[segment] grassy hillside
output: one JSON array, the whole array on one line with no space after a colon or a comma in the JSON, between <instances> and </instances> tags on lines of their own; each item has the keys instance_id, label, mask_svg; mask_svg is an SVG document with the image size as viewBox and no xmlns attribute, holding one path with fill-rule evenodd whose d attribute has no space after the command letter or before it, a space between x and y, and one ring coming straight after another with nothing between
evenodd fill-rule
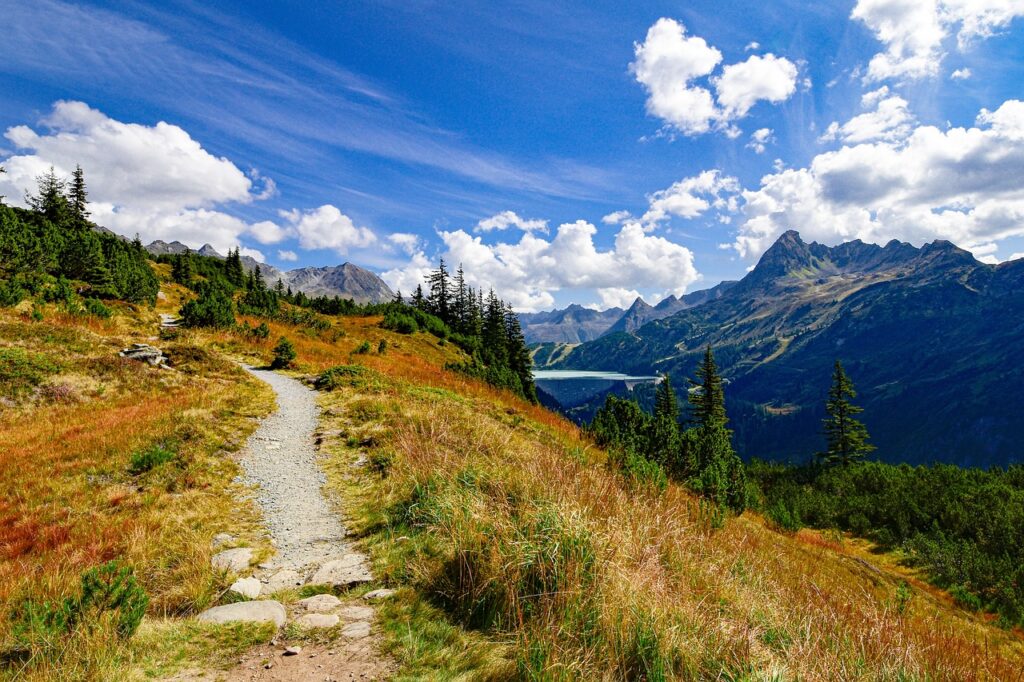
<instances>
[{"instance_id":1,"label":"grassy hillside","mask_svg":"<svg viewBox=\"0 0 1024 682\"><path fill-rule=\"evenodd\" d=\"M419 356L419 346L405 345L400 352L355 359L365 370L347 370L325 396L324 446L331 457L331 484L359 503L354 510L359 531L376 559L378 573L402 592L386 613L392 646L409 679L432 674L435 665L449 668L448 677L692 679L696 678L773 679L1011 679L1019 676L1024 654L1020 633L997 629L982 618L956 608L952 600L888 558L873 556L863 543L809 531L782 535L753 514L724 520L672 483L663 491L622 477L576 428L544 410L440 370L437 357ZM314 370L331 364L331 348L308 344ZM352 337L377 337L367 321L349 320ZM344 342L335 357L344 365L352 362Z\"/></svg>"},{"instance_id":2,"label":"grassy hillside","mask_svg":"<svg viewBox=\"0 0 1024 682\"><path fill-rule=\"evenodd\" d=\"M225 530L261 547L252 509L233 500L236 467L231 455L254 425L250 418L272 409L268 393L234 367L231 358L266 363L279 336L291 338L299 356L294 374L312 380L334 367L320 397L324 409L321 437L331 487L346 498L351 524L374 559L377 574L399 594L381 608L388 649L402 666L401 679L1016 679L1024 667L1022 634L997 628L917 579L891 557L874 555L862 542L806 530L793 535L777 532L756 515L724 518L672 483L663 488L623 476L581 432L559 416L443 366L466 359L462 350L427 333L401 334L380 328L381 317L323 317L327 324L288 324L271 320L266 340L241 330L157 332L157 312L173 312L190 293L166 282L155 310L118 304L109 320L63 312L53 304L0 312L0 351L3 355L0 479L11 493L0 504L0 599L5 677L39 679L131 679L165 675L185 664L221 665L250 643L270 636L263 630L201 628L182 618L219 599L227 578L209 569L210 539ZM146 618L134 639L121 640L106 626L48 638L23 618L26 603L52 602L75 592L82 572L115 557L130 565L150 600ZM175 372L117 358L119 349L138 340L161 346L171 356ZM133 465L155 446L172 453L170 460L143 472Z\"/></svg>"}]
</instances>

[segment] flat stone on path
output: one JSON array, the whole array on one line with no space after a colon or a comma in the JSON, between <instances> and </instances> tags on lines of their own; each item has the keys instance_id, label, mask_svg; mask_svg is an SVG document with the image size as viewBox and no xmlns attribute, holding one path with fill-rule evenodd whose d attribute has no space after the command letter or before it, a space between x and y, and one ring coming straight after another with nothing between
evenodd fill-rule
<instances>
[{"instance_id":1,"label":"flat stone on path","mask_svg":"<svg viewBox=\"0 0 1024 682\"><path fill-rule=\"evenodd\" d=\"M301 600L297 603L308 612L313 613L327 613L336 609L341 605L341 601L333 595L327 594L319 594Z\"/></svg>"},{"instance_id":2,"label":"flat stone on path","mask_svg":"<svg viewBox=\"0 0 1024 682\"><path fill-rule=\"evenodd\" d=\"M278 572L271 576L263 586L262 590L263 594L272 594L281 590L297 588L303 585L304 581L300 573L291 569L286 569Z\"/></svg>"},{"instance_id":3,"label":"flat stone on path","mask_svg":"<svg viewBox=\"0 0 1024 682\"><path fill-rule=\"evenodd\" d=\"M355 553L345 555L341 558L324 563L308 582L313 585L327 585L344 587L372 581L372 575L366 565L366 559L364 555Z\"/></svg>"},{"instance_id":4,"label":"flat stone on path","mask_svg":"<svg viewBox=\"0 0 1024 682\"><path fill-rule=\"evenodd\" d=\"M250 599L254 599L260 595L262 584L257 578L251 577L236 580L229 588L229 590Z\"/></svg>"},{"instance_id":5,"label":"flat stone on path","mask_svg":"<svg viewBox=\"0 0 1024 682\"><path fill-rule=\"evenodd\" d=\"M278 627L283 626L287 619L286 611L283 605L279 602L271 600L255 601L241 602L214 607L203 612L198 617L198 621L220 624L234 622L272 622Z\"/></svg>"},{"instance_id":6,"label":"flat stone on path","mask_svg":"<svg viewBox=\"0 0 1024 682\"><path fill-rule=\"evenodd\" d=\"M347 606L338 611L338 615L343 619L347 621L371 621L374 617L375 612L373 608L364 606Z\"/></svg>"},{"instance_id":7,"label":"flat stone on path","mask_svg":"<svg viewBox=\"0 0 1024 682\"><path fill-rule=\"evenodd\" d=\"M313 613L309 613L298 618L294 621L296 625L305 628L328 628L336 626L340 621L339 616L331 614Z\"/></svg>"},{"instance_id":8,"label":"flat stone on path","mask_svg":"<svg viewBox=\"0 0 1024 682\"><path fill-rule=\"evenodd\" d=\"M235 548L222 551L212 557L211 564L215 569L226 570L234 572L240 572L248 568L253 556L253 550L250 548Z\"/></svg>"},{"instance_id":9,"label":"flat stone on path","mask_svg":"<svg viewBox=\"0 0 1024 682\"><path fill-rule=\"evenodd\" d=\"M361 639L369 636L371 631L370 623L363 621L348 624L342 629L341 634L344 637L350 639Z\"/></svg>"},{"instance_id":10,"label":"flat stone on path","mask_svg":"<svg viewBox=\"0 0 1024 682\"><path fill-rule=\"evenodd\" d=\"M363 595L363 599L369 601L376 601L391 598L397 592L393 589L383 588L381 589L374 590Z\"/></svg>"}]
</instances>

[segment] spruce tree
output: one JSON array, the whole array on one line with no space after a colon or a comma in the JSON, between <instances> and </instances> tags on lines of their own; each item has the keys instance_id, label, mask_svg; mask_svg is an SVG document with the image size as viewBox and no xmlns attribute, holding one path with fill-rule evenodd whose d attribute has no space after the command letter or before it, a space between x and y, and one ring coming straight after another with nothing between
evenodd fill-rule
<instances>
[{"instance_id":1,"label":"spruce tree","mask_svg":"<svg viewBox=\"0 0 1024 682\"><path fill-rule=\"evenodd\" d=\"M746 507L746 483L743 465L733 449L731 442L732 431L728 429L723 387L711 347L708 346L697 372L698 379L689 395L695 424L693 431L684 441L686 451L680 454L685 461L684 470L689 475L691 485L701 493L720 504L739 512Z\"/></svg>"},{"instance_id":2,"label":"spruce tree","mask_svg":"<svg viewBox=\"0 0 1024 682\"><path fill-rule=\"evenodd\" d=\"M234 287L239 288L243 287L246 282L246 275L240 259L240 248L236 247L234 250L230 250L224 264L225 277Z\"/></svg>"},{"instance_id":3,"label":"spruce tree","mask_svg":"<svg viewBox=\"0 0 1024 682\"><path fill-rule=\"evenodd\" d=\"M79 226L86 226L90 213L87 208L88 204L88 195L84 179L84 172L79 164L73 173L68 195L68 199L73 217Z\"/></svg>"},{"instance_id":4,"label":"spruce tree","mask_svg":"<svg viewBox=\"0 0 1024 682\"><path fill-rule=\"evenodd\" d=\"M412 299L412 305L418 310L425 312L427 307L426 301L421 284L417 284L417 286Z\"/></svg>"},{"instance_id":5,"label":"spruce tree","mask_svg":"<svg viewBox=\"0 0 1024 682\"><path fill-rule=\"evenodd\" d=\"M469 303L468 298L469 294L466 283L462 264L460 263L456 275L454 285L453 310L452 309L453 325L459 333L465 333L469 319Z\"/></svg>"},{"instance_id":6,"label":"spruce tree","mask_svg":"<svg viewBox=\"0 0 1024 682\"><path fill-rule=\"evenodd\" d=\"M864 409L849 402L857 396L853 384L846 373L840 361L836 359L832 379L832 383L826 403L827 418L823 420L827 446L826 452L819 454L826 462L846 466L870 453L876 448L867 442L869 437L865 425L854 417Z\"/></svg>"},{"instance_id":7,"label":"spruce tree","mask_svg":"<svg viewBox=\"0 0 1024 682\"><path fill-rule=\"evenodd\" d=\"M67 228L71 222L72 213L65 192L67 183L56 175L54 167L52 165L47 172L37 177L37 194L26 196L27 201L32 209L43 216L58 228Z\"/></svg>"},{"instance_id":8,"label":"spruce tree","mask_svg":"<svg viewBox=\"0 0 1024 682\"><path fill-rule=\"evenodd\" d=\"M438 269L430 274L428 282L430 291L429 302L430 311L448 325L452 325L451 306L452 308L450 276L441 257Z\"/></svg>"},{"instance_id":9,"label":"spruce tree","mask_svg":"<svg viewBox=\"0 0 1024 682\"><path fill-rule=\"evenodd\" d=\"M667 468L673 474L680 473L681 467L678 455L680 448L679 408L677 400L669 375L665 373L658 385L656 395L653 420L648 449L650 457Z\"/></svg>"}]
</instances>

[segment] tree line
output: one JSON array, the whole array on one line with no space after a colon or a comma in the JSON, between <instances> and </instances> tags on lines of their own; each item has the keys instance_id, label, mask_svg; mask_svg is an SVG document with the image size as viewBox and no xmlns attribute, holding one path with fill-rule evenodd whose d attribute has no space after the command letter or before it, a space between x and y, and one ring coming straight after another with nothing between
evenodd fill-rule
<instances>
[{"instance_id":1,"label":"tree line","mask_svg":"<svg viewBox=\"0 0 1024 682\"><path fill-rule=\"evenodd\" d=\"M504 301L491 289L485 297L482 287L475 289L467 284L462 265L452 277L442 257L437 268L428 275L426 293L420 283L408 301L399 290L385 317L384 326L405 333L423 329L450 340L471 355L469 361L447 364L446 368L485 380L496 387L508 389L532 402L538 402L532 371L532 361L518 317L510 304Z\"/></svg>"},{"instance_id":2,"label":"tree line","mask_svg":"<svg viewBox=\"0 0 1024 682\"><path fill-rule=\"evenodd\" d=\"M31 296L62 302L71 307L81 307L82 301L97 301L101 299L119 299L134 303L154 304L160 286L149 264L147 254L137 238L130 241L99 229L91 219L84 172L79 165L70 178L60 178L52 167L37 178L37 191L26 196L29 209L23 209L0 203L0 305L14 305Z\"/></svg>"}]
</instances>

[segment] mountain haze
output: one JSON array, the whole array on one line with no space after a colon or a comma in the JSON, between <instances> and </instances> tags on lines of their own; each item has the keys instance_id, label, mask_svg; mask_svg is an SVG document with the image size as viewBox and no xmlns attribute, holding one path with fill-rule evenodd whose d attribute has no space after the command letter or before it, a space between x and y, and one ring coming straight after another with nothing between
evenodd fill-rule
<instances>
[{"instance_id":1,"label":"mountain haze","mask_svg":"<svg viewBox=\"0 0 1024 682\"><path fill-rule=\"evenodd\" d=\"M832 247L805 242L792 230L782 235L747 276L713 300L627 332L612 333L563 353L556 367L635 373L668 372L679 382L693 375L698 357L710 344L729 383L727 397L739 450L746 456L802 459L821 448L820 423L832 362L841 359L859 390L858 400L881 458L897 461L926 462L936 460L982 465L1020 460L1019 434L1024 433L1024 372L1018 355L1024 346L1024 259L992 266L978 261L969 253L943 240L917 247L894 240L884 247L855 241Z\"/></svg>"}]
</instances>

